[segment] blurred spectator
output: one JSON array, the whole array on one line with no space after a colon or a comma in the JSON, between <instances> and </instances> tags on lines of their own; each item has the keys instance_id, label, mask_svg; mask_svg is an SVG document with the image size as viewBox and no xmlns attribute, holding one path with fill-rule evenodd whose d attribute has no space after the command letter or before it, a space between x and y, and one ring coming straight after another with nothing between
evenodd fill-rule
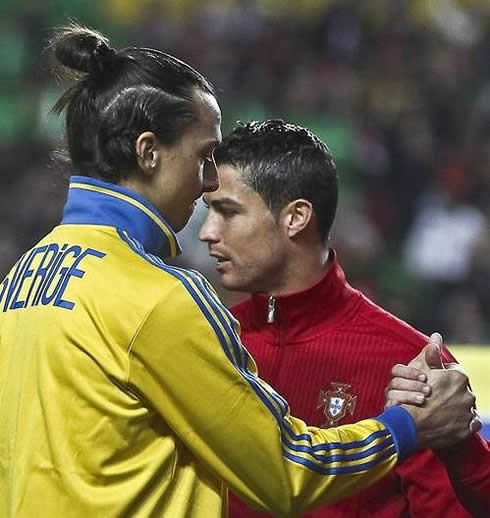
<instances>
[{"instance_id":1,"label":"blurred spectator","mask_svg":"<svg viewBox=\"0 0 490 518\"><path fill-rule=\"evenodd\" d=\"M437 282L459 283L467 279L470 271L473 249L485 230L485 216L478 208L469 204L464 199L468 189L468 182L466 173L456 157L451 157L449 161L440 168L436 186L421 197L418 209L415 214L415 222L408 234L405 250L405 257L407 268L413 274L425 280Z\"/></svg>"},{"instance_id":2,"label":"blurred spectator","mask_svg":"<svg viewBox=\"0 0 490 518\"><path fill-rule=\"evenodd\" d=\"M47 2L15 2L8 0L1 6L0 54L3 72L0 81L0 148L2 155L0 174L0 275L5 274L20 251L33 242L59 218L65 194L63 172L52 167L50 155L59 145L62 125L48 113L59 92L48 75L41 54L48 28L76 19L110 34L116 47L130 40L180 55L210 77L221 93L225 131L237 121L279 116L310 127L329 144L336 158L341 182L340 210L332 240L351 279L380 303L428 333L436 327L450 340L490 341L490 251L490 5L488 0L445 0L431 3L424 0L302 0L294 3L281 0L180 0L174 3L167 0L102 0L95 5L81 0L55 0ZM199 211L183 235L185 252L181 260L214 275L214 267L203 246L194 239L200 220ZM35 227L26 212L39 214Z\"/></svg>"}]
</instances>

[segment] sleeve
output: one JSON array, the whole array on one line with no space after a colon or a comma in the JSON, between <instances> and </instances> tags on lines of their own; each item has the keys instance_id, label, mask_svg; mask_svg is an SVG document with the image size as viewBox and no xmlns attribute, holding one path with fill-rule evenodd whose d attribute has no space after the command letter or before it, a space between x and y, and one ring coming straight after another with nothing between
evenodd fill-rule
<instances>
[{"instance_id":1,"label":"sleeve","mask_svg":"<svg viewBox=\"0 0 490 518\"><path fill-rule=\"evenodd\" d=\"M479 434L475 436L453 447L438 451L437 455L445 465L454 488L461 502L475 517L490 517L490 443ZM458 362L448 349L443 348L443 362Z\"/></svg>"},{"instance_id":2,"label":"sleeve","mask_svg":"<svg viewBox=\"0 0 490 518\"><path fill-rule=\"evenodd\" d=\"M452 447L437 452L438 456L444 463L459 499L473 516L482 518L490 516L490 443L483 438L479 433L469 439Z\"/></svg>"},{"instance_id":3,"label":"sleeve","mask_svg":"<svg viewBox=\"0 0 490 518\"><path fill-rule=\"evenodd\" d=\"M401 489L408 503L410 516L429 516L433 518L444 518L448 516L455 518L469 518L469 514L461 504L449 479L445 466L432 450L421 450L410 457L396 467L395 472L400 481Z\"/></svg>"},{"instance_id":4,"label":"sleeve","mask_svg":"<svg viewBox=\"0 0 490 518\"><path fill-rule=\"evenodd\" d=\"M131 352L129 381L143 394L196 457L210 467L235 492L248 503L262 510L284 516L292 516L315 506L335 501L359 491L385 475L395 466L399 458L409 454L416 447L416 431L412 417L403 408L393 407L376 418L332 429L314 428L289 415L288 402L257 376L255 363L242 345L236 331L237 323L202 278L193 273L179 270L180 281L150 313L133 341Z\"/></svg>"}]
</instances>

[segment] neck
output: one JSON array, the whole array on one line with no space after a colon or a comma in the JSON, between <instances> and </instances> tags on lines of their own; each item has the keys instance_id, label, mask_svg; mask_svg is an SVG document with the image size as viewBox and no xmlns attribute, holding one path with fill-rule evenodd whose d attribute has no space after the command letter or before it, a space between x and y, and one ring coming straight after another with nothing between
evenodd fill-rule
<instances>
[{"instance_id":1,"label":"neck","mask_svg":"<svg viewBox=\"0 0 490 518\"><path fill-rule=\"evenodd\" d=\"M298 250L294 251L292 255L293 259L290 262L285 272L284 278L275 287L270 290L270 294L279 295L306 290L318 282L323 276L329 268L333 260L333 254L329 254L329 249L322 247L314 251L310 249L307 254L303 251L299 252Z\"/></svg>"},{"instance_id":2,"label":"neck","mask_svg":"<svg viewBox=\"0 0 490 518\"><path fill-rule=\"evenodd\" d=\"M145 177L140 174L131 174L129 177L120 179L119 184L123 187L127 188L137 193L145 198L155 205L152 194L152 187L149 182L145 182Z\"/></svg>"}]
</instances>

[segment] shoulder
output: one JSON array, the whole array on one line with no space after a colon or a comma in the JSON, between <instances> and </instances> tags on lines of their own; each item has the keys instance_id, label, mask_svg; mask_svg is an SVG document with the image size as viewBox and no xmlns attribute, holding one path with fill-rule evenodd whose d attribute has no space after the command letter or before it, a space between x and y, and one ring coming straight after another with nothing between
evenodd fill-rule
<instances>
[{"instance_id":1,"label":"shoulder","mask_svg":"<svg viewBox=\"0 0 490 518\"><path fill-rule=\"evenodd\" d=\"M134 268L134 273L144 280L146 278L148 282L156 289L166 293L168 292L169 288L177 292L186 293L190 296L195 292L201 290L206 290L211 291L212 287L204 276L195 270L187 269L171 265L164 261L161 257L147 252L137 240L131 238L123 232L118 232L119 236L124 244L126 253L124 260L127 261L128 268Z\"/></svg>"},{"instance_id":2,"label":"shoulder","mask_svg":"<svg viewBox=\"0 0 490 518\"><path fill-rule=\"evenodd\" d=\"M132 342L132 350L148 347L152 348L156 347L160 351L174 351L182 346L189 351L194 350L201 358L209 352L208 348L219 345L227 357L236 364L244 354L240 352L239 329L238 323L224 305L207 279L199 272L164 264L160 266L171 280L167 285L167 288L149 309L138 330Z\"/></svg>"},{"instance_id":3,"label":"shoulder","mask_svg":"<svg viewBox=\"0 0 490 518\"><path fill-rule=\"evenodd\" d=\"M398 317L376 304L361 293L361 297L360 304L353 323L354 327L358 325L366 328L367 332L372 333L387 340L388 342L396 344L401 348L407 349L412 352L417 353L424 347L428 340L427 336L407 322Z\"/></svg>"},{"instance_id":4,"label":"shoulder","mask_svg":"<svg viewBox=\"0 0 490 518\"><path fill-rule=\"evenodd\" d=\"M234 319L232 315L219 298L214 288L204 275L197 271L169 265L157 259L156 266L165 274L165 288L154 305L152 312L165 316L166 321L178 320L189 326L195 326L199 321L218 330L234 327Z\"/></svg>"},{"instance_id":5,"label":"shoulder","mask_svg":"<svg viewBox=\"0 0 490 518\"><path fill-rule=\"evenodd\" d=\"M219 300L212 286L200 272L171 265L159 257L146 251L140 243L123 232L118 231L120 241L114 259L118 263L113 265L117 271L118 281L120 285L120 296L129 307L138 304L147 316L155 312L159 313L164 312L167 317L179 314L184 318L186 313L197 307L202 313L207 313L212 305L217 305Z\"/></svg>"}]
</instances>

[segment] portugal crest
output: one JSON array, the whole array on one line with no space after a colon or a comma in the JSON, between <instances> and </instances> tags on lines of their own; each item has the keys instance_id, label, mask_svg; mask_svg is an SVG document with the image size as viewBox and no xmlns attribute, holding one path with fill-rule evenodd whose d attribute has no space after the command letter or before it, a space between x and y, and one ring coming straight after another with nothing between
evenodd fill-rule
<instances>
[{"instance_id":1,"label":"portugal crest","mask_svg":"<svg viewBox=\"0 0 490 518\"><path fill-rule=\"evenodd\" d=\"M347 393L351 385L342 383L332 382L332 390L321 391L317 408L324 407L323 412L327 418L327 422L322 426L332 426L346 415L347 411L351 415L353 415L356 403L357 397Z\"/></svg>"}]
</instances>

